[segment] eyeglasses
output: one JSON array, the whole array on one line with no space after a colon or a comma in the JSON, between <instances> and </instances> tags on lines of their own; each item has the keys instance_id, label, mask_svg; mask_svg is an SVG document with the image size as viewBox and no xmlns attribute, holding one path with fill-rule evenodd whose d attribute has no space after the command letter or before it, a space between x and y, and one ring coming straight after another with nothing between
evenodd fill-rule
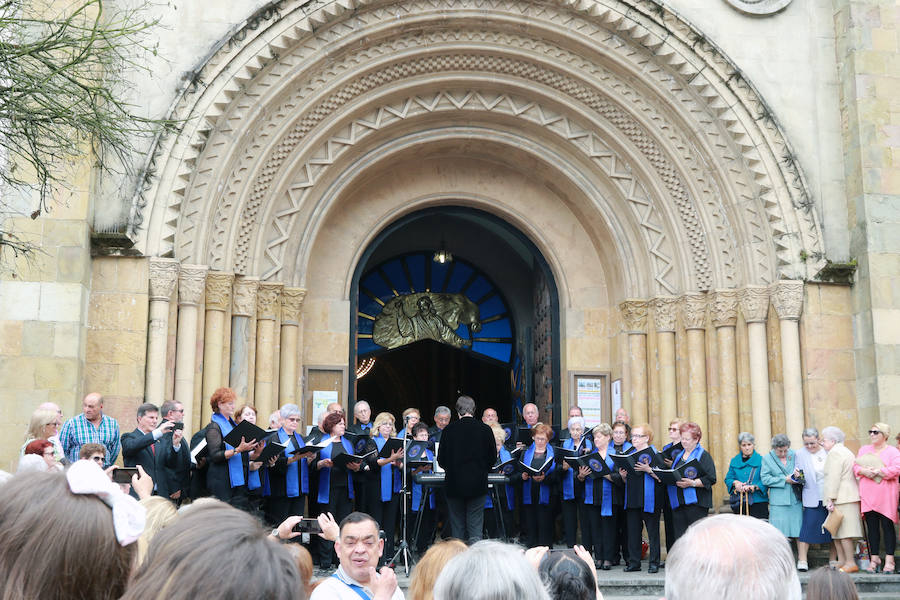
<instances>
[{"instance_id":1,"label":"eyeglasses","mask_svg":"<svg viewBox=\"0 0 900 600\"><path fill-rule=\"evenodd\" d=\"M294 422L300 422L301 419L298 417L289 417L285 419L287 420L285 421Z\"/></svg>"},{"instance_id":2,"label":"eyeglasses","mask_svg":"<svg viewBox=\"0 0 900 600\"><path fill-rule=\"evenodd\" d=\"M103 463L104 459L104 457L100 456L94 456L89 459L91 460L99 463Z\"/></svg>"},{"instance_id":3,"label":"eyeglasses","mask_svg":"<svg viewBox=\"0 0 900 600\"><path fill-rule=\"evenodd\" d=\"M868 433L870 435L876 435L882 433L881 431L874 429L873 430L869 430Z\"/></svg>"},{"instance_id":4,"label":"eyeglasses","mask_svg":"<svg viewBox=\"0 0 900 600\"><path fill-rule=\"evenodd\" d=\"M679 428L675 427L671 427L667 429L669 430L667 431L672 432L679 431Z\"/></svg>"},{"instance_id":5,"label":"eyeglasses","mask_svg":"<svg viewBox=\"0 0 900 600\"><path fill-rule=\"evenodd\" d=\"M634 438L644 438L649 437L648 434L638 434L632 433L631 437Z\"/></svg>"}]
</instances>

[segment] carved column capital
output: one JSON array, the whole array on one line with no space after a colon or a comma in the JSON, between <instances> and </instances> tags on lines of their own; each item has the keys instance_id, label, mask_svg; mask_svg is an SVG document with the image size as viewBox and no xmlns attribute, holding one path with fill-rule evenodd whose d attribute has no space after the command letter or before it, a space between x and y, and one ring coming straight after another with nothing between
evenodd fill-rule
<instances>
[{"instance_id":1,"label":"carved column capital","mask_svg":"<svg viewBox=\"0 0 900 600\"><path fill-rule=\"evenodd\" d=\"M656 331L661 332L674 332L676 328L678 298L674 296L657 296L652 299L651 303L654 313L654 323Z\"/></svg>"},{"instance_id":2,"label":"carved column capital","mask_svg":"<svg viewBox=\"0 0 900 600\"><path fill-rule=\"evenodd\" d=\"M626 333L635 334L646 334L649 302L645 300L633 299L623 301L619 306L622 316L624 329Z\"/></svg>"},{"instance_id":3,"label":"carved column capital","mask_svg":"<svg viewBox=\"0 0 900 600\"><path fill-rule=\"evenodd\" d=\"M184 306L197 305L201 302L205 288L205 281L208 270L208 266L202 265L190 265L182 264L180 268L178 292L178 300L179 306Z\"/></svg>"},{"instance_id":4,"label":"carved column capital","mask_svg":"<svg viewBox=\"0 0 900 600\"><path fill-rule=\"evenodd\" d=\"M307 289L294 287L284 287L281 298L282 318L282 323L291 324L298 324L300 319L300 314Z\"/></svg>"},{"instance_id":5,"label":"carved column capital","mask_svg":"<svg viewBox=\"0 0 900 600\"><path fill-rule=\"evenodd\" d=\"M715 291L712 303L713 314L712 315L714 327L736 327L738 306L738 291L735 289L719 289Z\"/></svg>"},{"instance_id":6,"label":"carved column capital","mask_svg":"<svg viewBox=\"0 0 900 600\"><path fill-rule=\"evenodd\" d=\"M771 299L778 315L781 320L799 320L802 313L804 282L801 280L781 280L771 285Z\"/></svg>"},{"instance_id":7,"label":"carved column capital","mask_svg":"<svg viewBox=\"0 0 900 600\"><path fill-rule=\"evenodd\" d=\"M257 296L259 281L255 278L246 278L242 277L236 279L233 285L232 312L232 316L241 316L252 317L256 316Z\"/></svg>"},{"instance_id":8,"label":"carved column capital","mask_svg":"<svg viewBox=\"0 0 900 600\"><path fill-rule=\"evenodd\" d=\"M681 307L685 329L687 330L696 329L705 329L706 325L708 301L706 294L698 292L687 292L681 298Z\"/></svg>"},{"instance_id":9,"label":"carved column capital","mask_svg":"<svg viewBox=\"0 0 900 600\"><path fill-rule=\"evenodd\" d=\"M740 308L746 323L765 322L767 318L769 302L769 291L767 286L761 285L748 285L739 291Z\"/></svg>"},{"instance_id":10,"label":"carved column capital","mask_svg":"<svg viewBox=\"0 0 900 600\"><path fill-rule=\"evenodd\" d=\"M206 285L206 309L226 312L231 302L232 290L232 286L234 279L234 273L216 272L211 272L207 274Z\"/></svg>"},{"instance_id":11,"label":"carved column capital","mask_svg":"<svg viewBox=\"0 0 900 600\"><path fill-rule=\"evenodd\" d=\"M168 302L171 297L178 279L179 265L177 259L165 258L158 258L154 257L149 260L149 281L150 301L159 300Z\"/></svg>"},{"instance_id":12,"label":"carved column capital","mask_svg":"<svg viewBox=\"0 0 900 600\"><path fill-rule=\"evenodd\" d=\"M257 320L277 320L280 313L280 298L283 287L282 283L260 282L257 295Z\"/></svg>"}]
</instances>

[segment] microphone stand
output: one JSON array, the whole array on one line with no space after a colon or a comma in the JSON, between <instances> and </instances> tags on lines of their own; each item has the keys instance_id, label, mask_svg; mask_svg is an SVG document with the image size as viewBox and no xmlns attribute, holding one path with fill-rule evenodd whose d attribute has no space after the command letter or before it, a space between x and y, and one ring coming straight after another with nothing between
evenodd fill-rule
<instances>
[{"instance_id":1,"label":"microphone stand","mask_svg":"<svg viewBox=\"0 0 900 600\"><path fill-rule=\"evenodd\" d=\"M405 575L409 577L410 567L415 562L407 538L408 498L411 494L408 485L408 445L410 441L411 433L406 435L406 426L409 419L409 414L404 420L403 454L402 463L402 487L400 492L401 502L401 530L402 536L395 553L391 560L392 563L397 564L399 559L402 557Z\"/></svg>"}]
</instances>

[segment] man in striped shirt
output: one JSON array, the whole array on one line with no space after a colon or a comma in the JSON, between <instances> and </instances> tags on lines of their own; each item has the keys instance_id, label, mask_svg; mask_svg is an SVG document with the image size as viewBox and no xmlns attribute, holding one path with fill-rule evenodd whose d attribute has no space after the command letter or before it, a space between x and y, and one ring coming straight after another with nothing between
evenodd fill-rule
<instances>
[{"instance_id":1,"label":"man in striped shirt","mask_svg":"<svg viewBox=\"0 0 900 600\"><path fill-rule=\"evenodd\" d=\"M93 392L86 395L82 402L83 413L65 422L59 433L59 438L66 456L73 463L78 460L81 446L88 443L100 443L106 448L106 456L104 462L104 468L108 467L115 463L120 451L120 436L119 427L115 419L103 414L103 399L100 393Z\"/></svg>"}]
</instances>

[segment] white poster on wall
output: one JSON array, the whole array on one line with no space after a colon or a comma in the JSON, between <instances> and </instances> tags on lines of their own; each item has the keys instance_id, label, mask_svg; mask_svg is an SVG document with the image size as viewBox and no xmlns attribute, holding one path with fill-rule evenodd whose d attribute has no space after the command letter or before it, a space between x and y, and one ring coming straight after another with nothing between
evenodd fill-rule
<instances>
[{"instance_id":1,"label":"white poster on wall","mask_svg":"<svg viewBox=\"0 0 900 600\"><path fill-rule=\"evenodd\" d=\"M604 378L580 377L576 377L576 403L581 408L585 421L586 429L603 422L603 398Z\"/></svg>"},{"instance_id":2,"label":"white poster on wall","mask_svg":"<svg viewBox=\"0 0 900 600\"><path fill-rule=\"evenodd\" d=\"M338 391L334 390L313 390L313 418L312 423L308 426L310 430L314 426L318 424L318 419L321 414L326 412L327 406L331 403L339 401L338 396Z\"/></svg>"},{"instance_id":3,"label":"white poster on wall","mask_svg":"<svg viewBox=\"0 0 900 600\"><path fill-rule=\"evenodd\" d=\"M621 391L621 379L618 379L612 382L611 402L612 406L612 414L615 415L616 411L622 406Z\"/></svg>"}]
</instances>

